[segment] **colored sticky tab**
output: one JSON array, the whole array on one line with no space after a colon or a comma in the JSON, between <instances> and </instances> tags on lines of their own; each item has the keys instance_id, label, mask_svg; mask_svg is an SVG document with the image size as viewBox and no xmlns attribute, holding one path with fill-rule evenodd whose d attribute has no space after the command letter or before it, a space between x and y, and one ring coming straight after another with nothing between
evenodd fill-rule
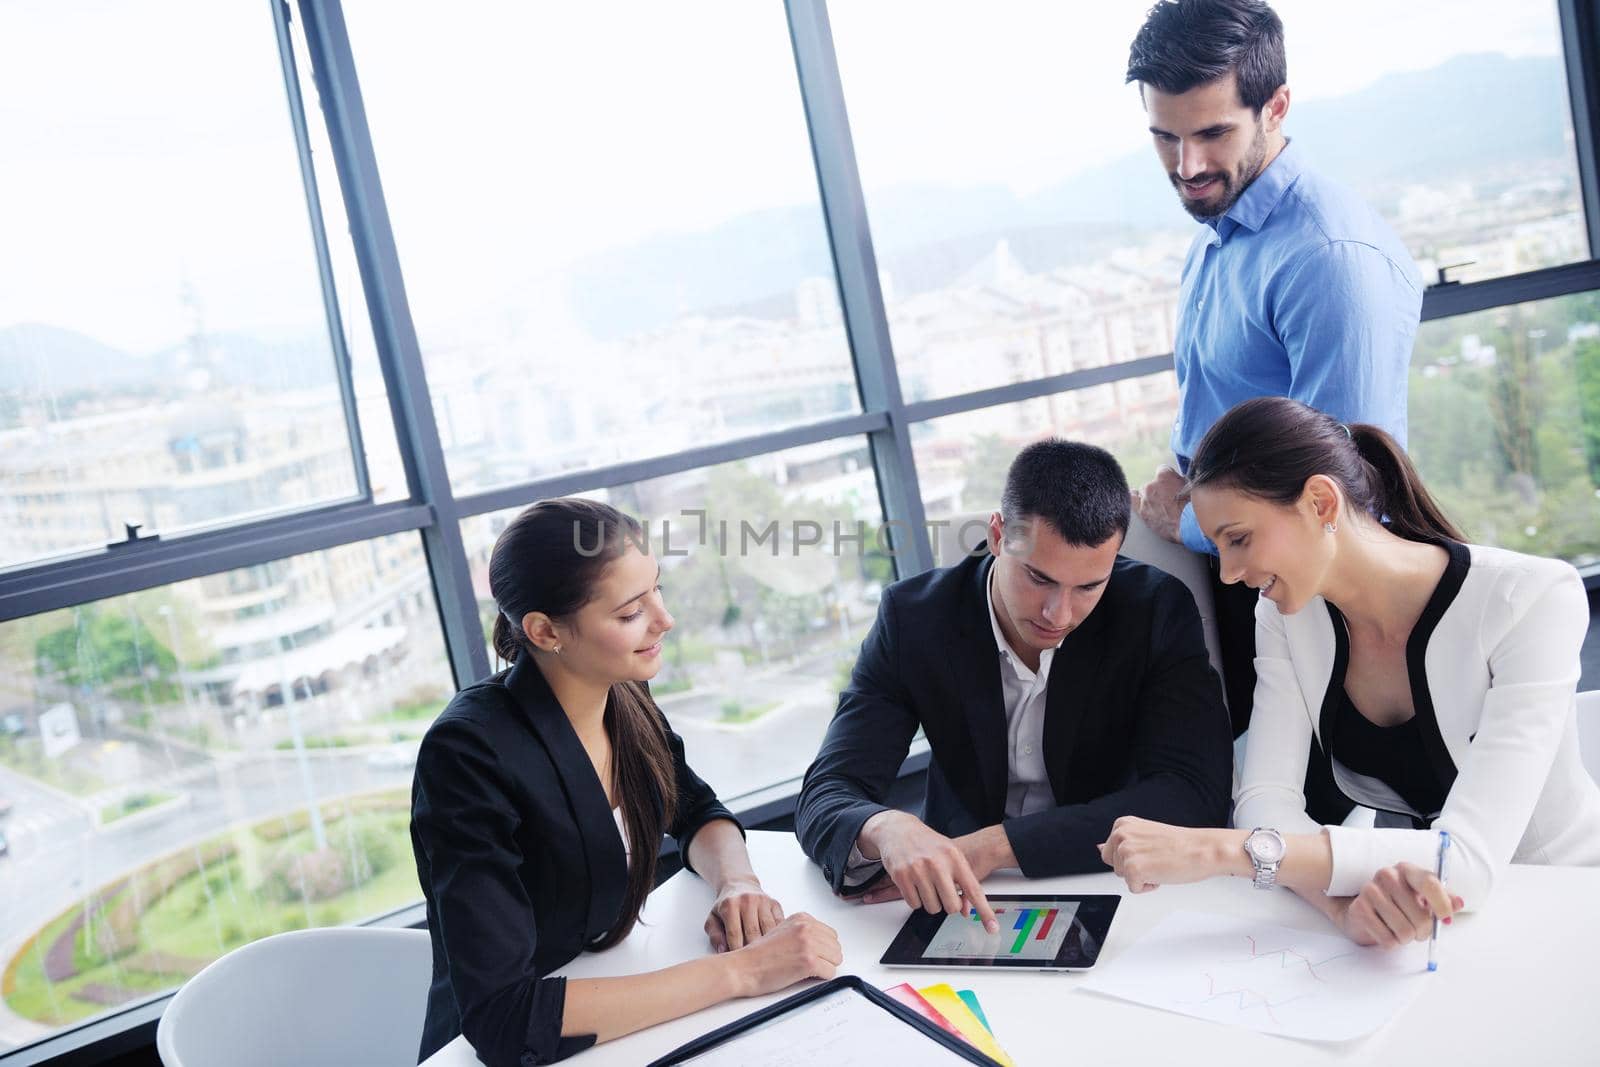
<instances>
[{"instance_id":1,"label":"colored sticky tab","mask_svg":"<svg viewBox=\"0 0 1600 1067\"><path fill-rule=\"evenodd\" d=\"M938 1011L954 1024L969 1043L1005 1067L1014 1067L1013 1062L997 1042L992 1034L947 982L917 989L919 993Z\"/></svg>"},{"instance_id":2,"label":"colored sticky tab","mask_svg":"<svg viewBox=\"0 0 1600 1067\"><path fill-rule=\"evenodd\" d=\"M901 983L883 990L886 995L937 1025L951 1035L966 1040L961 1031L936 1009L914 988L908 983Z\"/></svg>"},{"instance_id":3,"label":"colored sticky tab","mask_svg":"<svg viewBox=\"0 0 1600 1067\"><path fill-rule=\"evenodd\" d=\"M993 1030L989 1023L976 995L972 990L958 990L957 994L974 1014L982 1025L992 1034Z\"/></svg>"}]
</instances>

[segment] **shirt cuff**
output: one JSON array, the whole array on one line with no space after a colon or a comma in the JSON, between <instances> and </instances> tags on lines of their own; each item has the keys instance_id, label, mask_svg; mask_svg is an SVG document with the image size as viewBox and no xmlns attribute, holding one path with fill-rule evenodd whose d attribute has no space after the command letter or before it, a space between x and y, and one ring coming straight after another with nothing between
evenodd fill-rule
<instances>
[{"instance_id":1,"label":"shirt cuff","mask_svg":"<svg viewBox=\"0 0 1600 1067\"><path fill-rule=\"evenodd\" d=\"M1434 869L1438 854L1439 832L1434 830L1374 829L1328 825L1327 830L1332 858L1332 872L1326 894L1331 897L1354 897L1383 868L1405 860L1430 871Z\"/></svg>"},{"instance_id":2,"label":"shirt cuff","mask_svg":"<svg viewBox=\"0 0 1600 1067\"><path fill-rule=\"evenodd\" d=\"M1196 517L1191 503L1186 503L1180 518L1179 533L1182 543L1192 550L1204 554L1217 555L1217 549L1213 542L1204 535Z\"/></svg>"},{"instance_id":3,"label":"shirt cuff","mask_svg":"<svg viewBox=\"0 0 1600 1067\"><path fill-rule=\"evenodd\" d=\"M847 859L842 881L844 888L857 888L876 877L883 865L881 861L868 859L860 851L858 845L853 844Z\"/></svg>"}]
</instances>

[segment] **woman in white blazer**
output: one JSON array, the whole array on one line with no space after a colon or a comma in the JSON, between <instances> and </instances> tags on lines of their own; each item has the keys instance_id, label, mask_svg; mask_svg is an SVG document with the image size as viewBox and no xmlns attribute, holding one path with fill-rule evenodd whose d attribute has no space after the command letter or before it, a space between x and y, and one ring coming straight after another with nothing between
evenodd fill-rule
<instances>
[{"instance_id":1,"label":"woman in white blazer","mask_svg":"<svg viewBox=\"0 0 1600 1067\"><path fill-rule=\"evenodd\" d=\"M1469 544L1442 514L1397 442L1376 426L1342 423L1294 400L1268 396L1237 405L1206 434L1189 469L1190 496L1203 529L1217 543L1223 579L1259 588L1255 706L1233 820L1240 829L1190 829L1128 817L1117 821L1101 855L1136 892L1222 874L1251 877L1260 888L1283 884L1309 900L1358 943L1396 946L1429 936L1433 918L1485 903L1497 874L1509 862L1600 866L1600 790L1580 763L1574 712L1580 648L1589 624L1588 600L1579 574L1564 562ZM1319 826L1305 814L1302 785L1313 735L1331 755L1336 783L1355 802L1409 819L1413 828ZM1442 831L1449 831L1447 891L1434 875Z\"/></svg>"}]
</instances>

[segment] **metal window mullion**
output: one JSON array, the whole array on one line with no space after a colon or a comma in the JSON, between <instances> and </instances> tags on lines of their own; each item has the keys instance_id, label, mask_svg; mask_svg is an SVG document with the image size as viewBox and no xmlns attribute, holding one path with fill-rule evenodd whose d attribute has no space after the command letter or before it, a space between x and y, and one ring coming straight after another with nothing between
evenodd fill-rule
<instances>
[{"instance_id":1,"label":"metal window mullion","mask_svg":"<svg viewBox=\"0 0 1600 1067\"><path fill-rule=\"evenodd\" d=\"M431 509L408 502L377 505L362 502L335 506L160 541L105 550L81 558L51 561L0 575L0 622L60 609L348 544L424 528L433 522Z\"/></svg>"},{"instance_id":2,"label":"metal window mullion","mask_svg":"<svg viewBox=\"0 0 1600 1067\"><path fill-rule=\"evenodd\" d=\"M901 577L933 567L934 559L914 461L866 211L825 0L786 0L786 11L823 210L861 401L865 411L885 413L889 424L868 435L885 520L909 536L896 538L895 566Z\"/></svg>"},{"instance_id":3,"label":"metal window mullion","mask_svg":"<svg viewBox=\"0 0 1600 1067\"><path fill-rule=\"evenodd\" d=\"M414 500L433 508L434 524L421 530L446 646L457 686L463 686L488 674L490 669L456 507L403 279L396 242L386 205L347 30L339 0L299 0L299 7L349 223L400 452Z\"/></svg>"},{"instance_id":4,"label":"metal window mullion","mask_svg":"<svg viewBox=\"0 0 1600 1067\"><path fill-rule=\"evenodd\" d=\"M1168 353L1124 362L1089 368L906 405L904 411L908 424L1090 388L1119 381L1138 378L1173 370L1174 357Z\"/></svg>"},{"instance_id":5,"label":"metal window mullion","mask_svg":"<svg viewBox=\"0 0 1600 1067\"><path fill-rule=\"evenodd\" d=\"M830 420L645 459L554 474L457 498L456 505L460 515L469 516L524 506L543 499L620 486L840 438L868 435L889 425L883 413L866 413L839 417Z\"/></svg>"},{"instance_id":6,"label":"metal window mullion","mask_svg":"<svg viewBox=\"0 0 1600 1067\"><path fill-rule=\"evenodd\" d=\"M284 0L268 0L272 12L284 79L289 114L294 136L314 247L325 314L346 423L357 497L363 500L371 500L370 478L363 437L361 432L353 378L353 366L342 322L326 226L317 185L303 98L294 57L289 24L290 12Z\"/></svg>"},{"instance_id":7,"label":"metal window mullion","mask_svg":"<svg viewBox=\"0 0 1600 1067\"><path fill-rule=\"evenodd\" d=\"M1578 169L1591 259L1600 259L1600 158L1600 68L1600 3L1595 0L1556 0L1563 46Z\"/></svg>"},{"instance_id":8,"label":"metal window mullion","mask_svg":"<svg viewBox=\"0 0 1600 1067\"><path fill-rule=\"evenodd\" d=\"M1502 306L1552 298L1600 289L1600 261L1588 260L1582 262L1547 268L1475 282L1431 286L1425 290L1421 314L1422 321L1452 317Z\"/></svg>"}]
</instances>

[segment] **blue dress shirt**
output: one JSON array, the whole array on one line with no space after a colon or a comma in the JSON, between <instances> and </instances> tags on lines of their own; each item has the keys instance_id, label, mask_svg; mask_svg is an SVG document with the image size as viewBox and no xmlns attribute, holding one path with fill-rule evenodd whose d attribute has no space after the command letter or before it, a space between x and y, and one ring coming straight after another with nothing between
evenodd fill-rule
<instances>
[{"instance_id":1,"label":"blue dress shirt","mask_svg":"<svg viewBox=\"0 0 1600 1067\"><path fill-rule=\"evenodd\" d=\"M1287 395L1347 422L1368 422L1382 427L1406 443L1408 367L1419 322L1423 285L1409 253L1382 218L1353 192L1306 169L1298 151L1289 142L1222 217L1208 220L1191 246L1184 265L1174 352L1180 404L1170 443L1184 474L1203 436L1220 417L1240 401L1263 395ZM1179 528L1184 543L1197 551L1216 552L1186 505Z\"/></svg>"}]
</instances>

